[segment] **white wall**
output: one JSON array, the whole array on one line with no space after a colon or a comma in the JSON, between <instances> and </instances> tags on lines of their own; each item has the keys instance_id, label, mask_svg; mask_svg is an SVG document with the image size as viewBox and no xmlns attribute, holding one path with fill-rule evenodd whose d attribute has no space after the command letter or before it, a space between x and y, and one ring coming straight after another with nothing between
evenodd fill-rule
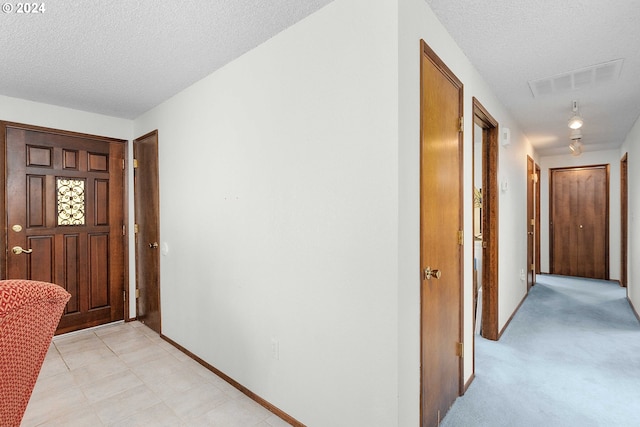
<instances>
[{"instance_id":1,"label":"white wall","mask_svg":"<svg viewBox=\"0 0 640 427\"><path fill-rule=\"evenodd\" d=\"M310 426L391 426L397 424L397 190L397 11L393 1L337 0L134 121L136 136L159 128L161 240L169 246L169 254L161 258L161 288L163 333L284 411ZM279 342L279 361L272 358L272 339Z\"/></svg>"},{"instance_id":2,"label":"white wall","mask_svg":"<svg viewBox=\"0 0 640 427\"><path fill-rule=\"evenodd\" d=\"M520 279L520 272L526 265L526 155L533 155L532 148L514 121L439 22L424 0L404 0L399 2L399 174L399 309L399 426L419 425L420 313L419 242L419 135L420 39L424 39L436 53L464 84L464 186L465 190L464 229L466 238L464 252L464 338L465 342L464 379L468 380L472 373L473 350L472 297L473 288L472 229L472 133L473 120L472 97L478 98L500 125L511 129L511 145L507 148L501 147L499 151L498 181L508 183L509 189L499 195L499 326L504 326L526 293L526 283Z\"/></svg>"},{"instance_id":3,"label":"white wall","mask_svg":"<svg viewBox=\"0 0 640 427\"><path fill-rule=\"evenodd\" d=\"M628 296L634 306L636 312L640 312L640 222L638 221L640 218L640 118L639 118L628 135L619 154L620 159L626 152L628 154L628 245Z\"/></svg>"},{"instance_id":4,"label":"white wall","mask_svg":"<svg viewBox=\"0 0 640 427\"><path fill-rule=\"evenodd\" d=\"M620 280L620 174L620 161L621 157L619 149L593 152L583 152L582 156L562 155L540 157L539 163L541 170L540 184L541 206L541 240L540 244L541 264L541 272L550 273L549 244L549 169L555 168L606 164L610 164L609 175L609 257L610 280Z\"/></svg>"},{"instance_id":5,"label":"white wall","mask_svg":"<svg viewBox=\"0 0 640 427\"><path fill-rule=\"evenodd\" d=\"M129 140L132 134L133 122L129 120L118 118L40 103L0 95L0 120L45 127L100 136Z\"/></svg>"}]
</instances>

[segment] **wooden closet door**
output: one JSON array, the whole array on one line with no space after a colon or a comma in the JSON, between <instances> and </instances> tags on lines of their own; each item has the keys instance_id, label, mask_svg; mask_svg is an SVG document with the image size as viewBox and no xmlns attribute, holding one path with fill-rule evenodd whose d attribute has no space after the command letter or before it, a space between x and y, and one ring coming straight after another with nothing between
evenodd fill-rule
<instances>
[{"instance_id":1,"label":"wooden closet door","mask_svg":"<svg viewBox=\"0 0 640 427\"><path fill-rule=\"evenodd\" d=\"M551 169L551 221L550 225L551 243L550 253L551 259L551 273L555 274L602 279L608 279L609 274L608 261L608 165L590 167Z\"/></svg>"},{"instance_id":2,"label":"wooden closet door","mask_svg":"<svg viewBox=\"0 0 640 427\"><path fill-rule=\"evenodd\" d=\"M421 427L437 427L462 390L462 250L461 233L463 221L462 176L462 136L459 126L463 111L463 85L423 40L421 46L421 145L420 161L421 167L420 188L421 308Z\"/></svg>"}]
</instances>

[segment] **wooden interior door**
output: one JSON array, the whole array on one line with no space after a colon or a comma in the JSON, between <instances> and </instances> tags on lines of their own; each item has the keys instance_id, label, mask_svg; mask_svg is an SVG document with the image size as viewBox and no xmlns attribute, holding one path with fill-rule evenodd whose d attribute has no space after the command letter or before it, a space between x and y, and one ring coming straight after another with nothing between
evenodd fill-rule
<instances>
[{"instance_id":1,"label":"wooden interior door","mask_svg":"<svg viewBox=\"0 0 640 427\"><path fill-rule=\"evenodd\" d=\"M626 152L621 161L620 165L621 183L621 262L620 285L627 288L628 274L628 158L627 160L628 155Z\"/></svg>"},{"instance_id":2,"label":"wooden interior door","mask_svg":"<svg viewBox=\"0 0 640 427\"><path fill-rule=\"evenodd\" d=\"M462 280L462 181L461 176L462 140L461 123L463 85L422 40L421 61L421 230L421 408L421 426L426 427L437 426L462 390L462 332L461 328ZM430 269L436 271L429 274Z\"/></svg>"},{"instance_id":3,"label":"wooden interior door","mask_svg":"<svg viewBox=\"0 0 640 427\"><path fill-rule=\"evenodd\" d=\"M535 274L541 274L541 252L540 248L541 234L541 225L540 221L541 215L541 169L539 165L535 163L535 172L536 176L535 183L535 195L534 199L535 209L535 234L534 238L535 258Z\"/></svg>"},{"instance_id":4,"label":"wooden interior door","mask_svg":"<svg viewBox=\"0 0 640 427\"><path fill-rule=\"evenodd\" d=\"M124 141L3 122L2 131L6 148L6 230L7 252L5 256L7 278L38 280L55 283L65 288L71 295L56 333L66 332L124 319L125 248L124 209Z\"/></svg>"},{"instance_id":5,"label":"wooden interior door","mask_svg":"<svg viewBox=\"0 0 640 427\"><path fill-rule=\"evenodd\" d=\"M608 165L586 167L551 169L550 240L551 274L556 274L609 280L609 274L609 199L608 186L609 169Z\"/></svg>"},{"instance_id":6,"label":"wooden interior door","mask_svg":"<svg viewBox=\"0 0 640 427\"><path fill-rule=\"evenodd\" d=\"M535 180L535 168L533 159L529 156L527 156L527 216L526 220L527 226L527 291L535 284L535 225L534 202Z\"/></svg>"},{"instance_id":7,"label":"wooden interior door","mask_svg":"<svg viewBox=\"0 0 640 427\"><path fill-rule=\"evenodd\" d=\"M136 310L138 320L157 332L161 332L160 294L159 279L160 250L159 245L159 199L158 176L158 135L156 130L135 140L134 145L135 170L134 177L136 236L136 268L137 300Z\"/></svg>"}]
</instances>

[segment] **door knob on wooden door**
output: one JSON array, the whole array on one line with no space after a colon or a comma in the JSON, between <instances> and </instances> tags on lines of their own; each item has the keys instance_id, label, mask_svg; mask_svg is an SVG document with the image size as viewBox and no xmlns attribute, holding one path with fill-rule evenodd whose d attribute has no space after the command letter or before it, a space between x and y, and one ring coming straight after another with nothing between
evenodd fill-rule
<instances>
[{"instance_id":1,"label":"door knob on wooden door","mask_svg":"<svg viewBox=\"0 0 640 427\"><path fill-rule=\"evenodd\" d=\"M12 248L12 252L17 255L24 253L29 254L33 252L33 249L23 249L23 248L19 246L15 246Z\"/></svg>"},{"instance_id":2,"label":"door knob on wooden door","mask_svg":"<svg viewBox=\"0 0 640 427\"><path fill-rule=\"evenodd\" d=\"M152 242L154 243L149 243L149 248L153 249L157 249L159 246L157 242Z\"/></svg>"},{"instance_id":3,"label":"door knob on wooden door","mask_svg":"<svg viewBox=\"0 0 640 427\"><path fill-rule=\"evenodd\" d=\"M424 269L423 274L423 278L427 280L430 280L433 276L433 278L438 279L441 277L441 271L436 269L433 270L428 266Z\"/></svg>"}]
</instances>

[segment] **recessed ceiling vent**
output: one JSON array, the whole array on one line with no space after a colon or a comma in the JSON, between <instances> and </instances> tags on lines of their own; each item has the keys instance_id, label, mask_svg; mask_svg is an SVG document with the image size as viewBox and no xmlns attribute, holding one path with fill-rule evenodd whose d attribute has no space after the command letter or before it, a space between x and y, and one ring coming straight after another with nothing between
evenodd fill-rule
<instances>
[{"instance_id":1,"label":"recessed ceiling vent","mask_svg":"<svg viewBox=\"0 0 640 427\"><path fill-rule=\"evenodd\" d=\"M550 77L542 79L530 81L528 83L534 97L549 95L590 87L617 80L619 78L623 63L623 59L620 59L576 70Z\"/></svg>"}]
</instances>

